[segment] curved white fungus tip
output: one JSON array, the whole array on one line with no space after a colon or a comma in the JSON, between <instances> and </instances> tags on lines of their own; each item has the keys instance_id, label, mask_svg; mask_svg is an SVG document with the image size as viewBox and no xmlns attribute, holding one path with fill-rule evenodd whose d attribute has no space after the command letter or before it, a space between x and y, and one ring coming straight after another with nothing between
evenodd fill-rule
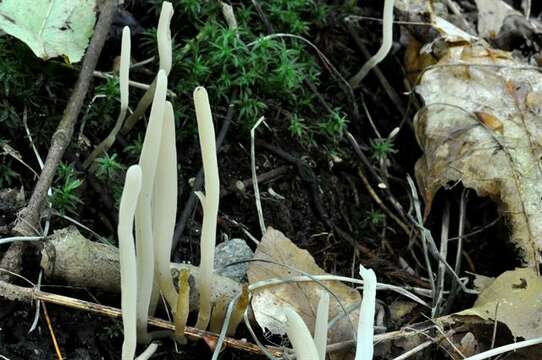
<instances>
[{"instance_id":1,"label":"curved white fungus tip","mask_svg":"<svg viewBox=\"0 0 542 360\"><path fill-rule=\"evenodd\" d=\"M367 269L360 264L360 274L364 282L363 291L363 296L360 310L358 327L356 353L355 360L371 360L373 357L374 347L373 349L374 327L375 306L376 300L376 275L372 269Z\"/></svg>"},{"instance_id":2,"label":"curved white fungus tip","mask_svg":"<svg viewBox=\"0 0 542 360\"><path fill-rule=\"evenodd\" d=\"M128 106L129 98L129 72L130 68L131 46L131 34L129 26L125 26L122 33L121 50L121 54L119 74L120 94L121 104L121 108L125 110Z\"/></svg>"},{"instance_id":3,"label":"curved white fungus tip","mask_svg":"<svg viewBox=\"0 0 542 360\"><path fill-rule=\"evenodd\" d=\"M350 84L354 89L358 87L367 74L387 56L392 46L393 40L393 34L394 10L395 0L385 0L384 5L382 27L383 34L381 46L375 55L370 58L363 66L359 72L350 80Z\"/></svg>"},{"instance_id":4,"label":"curved white fungus tip","mask_svg":"<svg viewBox=\"0 0 542 360\"><path fill-rule=\"evenodd\" d=\"M172 4L169 2L163 2L157 30L158 52L159 52L160 68L161 69L165 70L168 75L170 71L172 64L172 44L170 26L170 22L174 12Z\"/></svg>"},{"instance_id":5,"label":"curved white fungus tip","mask_svg":"<svg viewBox=\"0 0 542 360\"><path fill-rule=\"evenodd\" d=\"M140 166L138 165L133 165L128 168L126 174L125 187L127 187L133 190L136 189L139 191L141 187L142 175L142 171Z\"/></svg>"},{"instance_id":6,"label":"curved white fungus tip","mask_svg":"<svg viewBox=\"0 0 542 360\"><path fill-rule=\"evenodd\" d=\"M309 330L300 315L292 309L287 307L283 310L287 320L287 333L295 353L297 360L312 360L319 359L316 347Z\"/></svg>"},{"instance_id":7,"label":"curved white fungus tip","mask_svg":"<svg viewBox=\"0 0 542 360\"><path fill-rule=\"evenodd\" d=\"M324 288L321 292L319 303L317 309L315 325L314 334L314 341L320 360L325 360L326 354L327 341L328 323L329 311L330 295Z\"/></svg>"}]
</instances>

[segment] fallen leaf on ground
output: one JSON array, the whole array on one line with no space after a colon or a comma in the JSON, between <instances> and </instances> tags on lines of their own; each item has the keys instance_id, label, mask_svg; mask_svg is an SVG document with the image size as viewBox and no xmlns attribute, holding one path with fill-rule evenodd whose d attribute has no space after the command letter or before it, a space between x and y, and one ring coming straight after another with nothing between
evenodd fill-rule
<instances>
[{"instance_id":1,"label":"fallen leaf on ground","mask_svg":"<svg viewBox=\"0 0 542 360\"><path fill-rule=\"evenodd\" d=\"M542 280L534 270L530 268L519 268L512 271L508 271L502 274L493 281L480 295L472 308L459 313L456 315L474 315L486 320L496 320L506 325L515 337L521 337L525 339L532 339L542 336Z\"/></svg>"},{"instance_id":2,"label":"fallen leaf on ground","mask_svg":"<svg viewBox=\"0 0 542 360\"><path fill-rule=\"evenodd\" d=\"M281 335L286 334L286 318L282 311L285 306L290 306L302 317L312 333L314 329L315 317L322 287L316 282L298 282L296 283L285 283L262 288L253 292L252 306L256 320L261 328ZM292 268L314 275L325 275L328 274L318 266L308 251L300 249L279 231L269 227L257 248L254 258L287 265ZM328 331L328 340L329 344L353 339L358 320L359 306L361 299L359 292L338 281L323 281L322 283L338 298L346 309L353 307L357 309L352 312L349 319L345 317ZM297 276L301 274L286 267L267 262L250 262L248 273L249 285L264 280ZM329 318L330 322L335 316L344 313L331 293ZM350 359L352 354L334 354L333 359Z\"/></svg>"},{"instance_id":3,"label":"fallen leaf on ground","mask_svg":"<svg viewBox=\"0 0 542 360\"><path fill-rule=\"evenodd\" d=\"M426 204L426 216L437 189L462 182L465 187L475 189L480 196L489 196L496 200L500 210L508 219L512 229L511 239L516 245L525 264L534 265L538 263L538 254L542 247L542 168L540 160L542 153L542 111L542 75L539 70L513 58L510 53L489 48L483 43L449 47L437 64L425 71L416 90L426 105L417 114L414 121L417 139L425 153L416 165L416 176Z\"/></svg>"},{"instance_id":4,"label":"fallen leaf on ground","mask_svg":"<svg viewBox=\"0 0 542 360\"><path fill-rule=\"evenodd\" d=\"M0 4L0 29L26 43L39 58L46 59L64 55L73 63L79 61L82 57L92 32L95 21L95 0L2 0Z\"/></svg>"}]
</instances>

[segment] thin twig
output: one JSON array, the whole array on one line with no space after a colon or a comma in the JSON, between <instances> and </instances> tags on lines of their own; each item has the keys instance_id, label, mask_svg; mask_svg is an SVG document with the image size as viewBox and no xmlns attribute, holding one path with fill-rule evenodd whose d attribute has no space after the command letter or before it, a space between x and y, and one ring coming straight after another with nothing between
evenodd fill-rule
<instances>
[{"instance_id":1,"label":"thin twig","mask_svg":"<svg viewBox=\"0 0 542 360\"><path fill-rule=\"evenodd\" d=\"M30 288L13 285L0 280L0 296L15 301L31 302L35 300L40 300L50 303L84 311L90 312L117 319L122 318L122 313L121 309L69 297L41 291L34 288ZM262 350L255 345L244 341L226 337L223 343L228 347L233 348L255 354L262 354ZM185 334L199 339L208 338L212 340L216 340L218 336L216 334L190 327L185 327ZM173 323L150 316L148 324L162 329L174 331L175 327ZM267 347L267 350L277 356L281 356L282 350L275 348Z\"/></svg>"},{"instance_id":2,"label":"thin twig","mask_svg":"<svg viewBox=\"0 0 542 360\"><path fill-rule=\"evenodd\" d=\"M425 264L431 286L433 301L436 297L436 285L432 268L431 263L429 257L429 248L428 243L432 238L429 236L428 231L421 231L421 237L422 245L424 256ZM409 184L411 188L412 194L414 200L414 204L417 220L421 225L423 222L422 218L421 205L420 207L421 202L419 199L414 183L410 177L407 178Z\"/></svg>"},{"instance_id":3,"label":"thin twig","mask_svg":"<svg viewBox=\"0 0 542 360\"><path fill-rule=\"evenodd\" d=\"M446 266L443 262L439 262L437 271L436 288L436 294L435 294L432 312L432 317L435 317L441 314L441 306L443 299L444 295L443 295L445 283L446 270ZM440 251L440 255L442 259L447 259L448 247L449 223L450 219L450 209L449 202L446 203L442 217L441 232Z\"/></svg>"},{"instance_id":4,"label":"thin twig","mask_svg":"<svg viewBox=\"0 0 542 360\"><path fill-rule=\"evenodd\" d=\"M139 82L133 80L129 80L129 86L135 88L147 91L151 86L151 85ZM103 79L113 79L115 76L112 74L105 72L98 71L94 71L93 74L96 77ZM177 98L177 94L171 90L167 90L167 93L166 93L168 97L173 99ZM134 66L133 65L130 69L134 68Z\"/></svg>"},{"instance_id":5,"label":"thin twig","mask_svg":"<svg viewBox=\"0 0 542 360\"><path fill-rule=\"evenodd\" d=\"M264 173L259 174L256 179L259 184L262 184L276 179L286 173L292 168L288 165L283 165ZM253 178L242 180L238 180L234 185L232 190L241 192L242 193L246 191L248 187L253 184ZM230 192L223 194L221 192L221 198Z\"/></svg>"},{"instance_id":6,"label":"thin twig","mask_svg":"<svg viewBox=\"0 0 542 360\"><path fill-rule=\"evenodd\" d=\"M252 181L258 217L260 228L263 236L266 230L261 201L257 177L256 168L255 142L255 132L258 126L264 121L263 115L255 124L252 128L250 132L250 140L251 148L250 152L251 158L251 167Z\"/></svg>"},{"instance_id":7,"label":"thin twig","mask_svg":"<svg viewBox=\"0 0 542 360\"><path fill-rule=\"evenodd\" d=\"M42 306L44 313L44 314L48 328L48 329L50 333L53 344L57 357L58 360L63 360L63 358L54 332L51 321L48 314L46 304L42 302Z\"/></svg>"},{"instance_id":8,"label":"thin twig","mask_svg":"<svg viewBox=\"0 0 542 360\"><path fill-rule=\"evenodd\" d=\"M464 235L466 218L466 209L468 193L468 189L464 189L461 194L459 210L458 231L458 240L456 248L456 256L454 270L456 274L460 274L461 267L462 251L463 251L462 247ZM458 293L459 285L456 281L451 284L450 294L447 300L447 311L451 311L454 300ZM450 243L450 237L446 240Z\"/></svg>"},{"instance_id":9,"label":"thin twig","mask_svg":"<svg viewBox=\"0 0 542 360\"><path fill-rule=\"evenodd\" d=\"M421 344L394 358L393 360L404 360L412 356L430 346L434 343L437 342L437 339L431 339Z\"/></svg>"},{"instance_id":10,"label":"thin twig","mask_svg":"<svg viewBox=\"0 0 542 360\"><path fill-rule=\"evenodd\" d=\"M361 168L358 168L358 173L365 187L373 199L382 210L395 221L408 236L412 235L413 230L409 228L406 224L393 213L387 207L380 198L376 191L372 187L367 178L363 172Z\"/></svg>"}]
</instances>

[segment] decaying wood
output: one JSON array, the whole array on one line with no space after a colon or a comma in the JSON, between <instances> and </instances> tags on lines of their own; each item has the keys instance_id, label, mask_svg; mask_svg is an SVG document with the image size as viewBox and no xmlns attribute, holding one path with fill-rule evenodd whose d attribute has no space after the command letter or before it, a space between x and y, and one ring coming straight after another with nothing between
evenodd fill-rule
<instances>
[{"instance_id":1,"label":"decaying wood","mask_svg":"<svg viewBox=\"0 0 542 360\"><path fill-rule=\"evenodd\" d=\"M98 289L114 293L120 293L120 270L118 248L110 245L94 242L86 238L74 227L69 227L57 231L45 240L42 252L41 265L47 278L51 280L58 280L63 281L73 286ZM215 274L213 278L211 300L222 298L231 299L241 291L241 285L231 279ZM190 307L193 311L198 303L198 296L199 292L197 287L199 272L198 267L188 264L181 264L171 263L175 283L180 268L187 268L190 272Z\"/></svg>"}]
</instances>

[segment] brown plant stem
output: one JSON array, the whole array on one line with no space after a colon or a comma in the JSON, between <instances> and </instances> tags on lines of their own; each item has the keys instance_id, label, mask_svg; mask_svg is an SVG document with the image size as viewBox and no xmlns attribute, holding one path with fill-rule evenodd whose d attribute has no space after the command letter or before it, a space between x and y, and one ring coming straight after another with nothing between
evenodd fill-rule
<instances>
[{"instance_id":1,"label":"brown plant stem","mask_svg":"<svg viewBox=\"0 0 542 360\"><path fill-rule=\"evenodd\" d=\"M65 296L46 292L33 288L23 287L7 283L0 280L0 295L10 300L16 301L31 302L38 300L71 308L94 313L113 318L121 318L122 314L121 310L116 308ZM256 354L263 354L262 350L257 346L242 340L225 337L224 344L228 347ZM217 340L218 335L206 331L202 331L191 327L185 327L185 334L198 339ZM175 325L165 320L153 317L149 317L149 325L155 326L162 329L174 331ZM275 356L280 357L282 353L281 349L267 347L267 351L271 352Z\"/></svg>"}]
</instances>

